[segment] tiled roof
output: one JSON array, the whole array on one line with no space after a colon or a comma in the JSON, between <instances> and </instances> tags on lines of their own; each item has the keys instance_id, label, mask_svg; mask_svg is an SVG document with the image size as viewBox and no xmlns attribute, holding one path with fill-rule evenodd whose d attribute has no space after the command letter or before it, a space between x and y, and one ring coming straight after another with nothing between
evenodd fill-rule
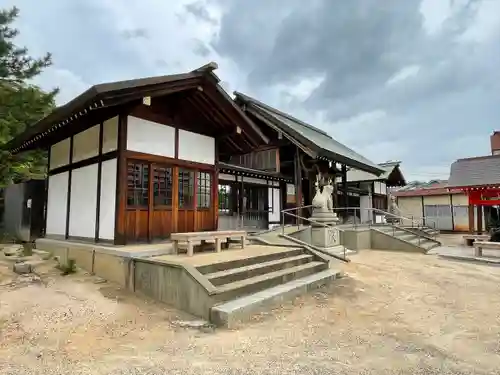
<instances>
[{"instance_id":1,"label":"tiled roof","mask_svg":"<svg viewBox=\"0 0 500 375\"><path fill-rule=\"evenodd\" d=\"M313 126L291 116L239 92L234 92L237 101L244 103L247 109L251 113L256 114L261 118L265 118L266 122L270 121L283 132L289 136L298 140L315 149L319 155L367 172L378 175L384 172L382 168L353 150L337 141L325 132Z\"/></svg>"},{"instance_id":2,"label":"tiled roof","mask_svg":"<svg viewBox=\"0 0 500 375\"><path fill-rule=\"evenodd\" d=\"M489 156L476 157L474 158L460 159L456 161L451 165L448 186L453 187L473 187L494 185L496 186L500 185L500 155L491 155Z\"/></svg>"},{"instance_id":3,"label":"tiled roof","mask_svg":"<svg viewBox=\"0 0 500 375\"><path fill-rule=\"evenodd\" d=\"M347 172L347 182L355 182L377 180L387 180L394 169L400 166L401 162L397 161L398 162L387 162L377 164L385 171L379 176L357 169L352 169Z\"/></svg>"}]
</instances>

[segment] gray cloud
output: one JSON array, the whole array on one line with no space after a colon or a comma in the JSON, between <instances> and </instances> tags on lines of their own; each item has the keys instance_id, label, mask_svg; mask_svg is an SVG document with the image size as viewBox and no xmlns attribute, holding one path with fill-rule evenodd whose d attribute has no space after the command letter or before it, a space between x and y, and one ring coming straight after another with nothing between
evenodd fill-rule
<instances>
[{"instance_id":1,"label":"gray cloud","mask_svg":"<svg viewBox=\"0 0 500 375\"><path fill-rule=\"evenodd\" d=\"M60 101L64 102L94 83L188 70L212 60L219 61L218 75L234 89L246 92L327 130L331 135L374 160L402 159L406 170L417 178L444 177L453 159L488 153L488 136L500 119L500 49L500 1L476 0L450 0L451 10L447 9L447 0L310 0L306 2L295 0L262 0L200 0L172 5L151 0L117 1L75 0L70 2L47 0L40 4L27 0L0 0L0 7L18 5L22 12L16 26L22 31L17 43L27 46L32 55L42 55L48 51L53 53L55 64L39 81L43 88L61 87Z\"/></svg>"},{"instance_id":2,"label":"gray cloud","mask_svg":"<svg viewBox=\"0 0 500 375\"><path fill-rule=\"evenodd\" d=\"M302 109L311 113L326 112L327 130L334 136L378 161L386 159L403 159L406 167L413 170L448 164L455 158L486 153L489 132L494 128L500 115L498 103L500 92L499 70L500 52L496 47L500 41L500 29L490 30L489 40L468 40L464 35L475 26L477 13L486 1L476 0L455 2L455 10L445 21L437 33L429 34L425 29L420 0L362 0L341 1L313 0L305 8L303 3L293 2L283 10L278 2L258 0L252 2L232 1L222 19L222 28L213 46L221 55L230 57L248 73L248 82L254 92L265 98L271 86L296 82L299 77L324 77L323 82L299 103ZM387 115L380 117L364 127L360 125L353 129L346 128L344 120L372 111L382 111ZM391 85L386 84L396 73L409 66L416 66L418 73ZM268 25L261 27L261 20L270 20ZM500 6L496 6L497 19L500 19ZM486 142L477 142L479 133ZM296 100L290 110L297 107Z\"/></svg>"},{"instance_id":3,"label":"gray cloud","mask_svg":"<svg viewBox=\"0 0 500 375\"><path fill-rule=\"evenodd\" d=\"M184 8L185 8L186 12L201 20L212 24L216 24L218 22L213 18L211 17L209 12L206 9L203 2L199 1L187 4Z\"/></svg>"},{"instance_id":4,"label":"gray cloud","mask_svg":"<svg viewBox=\"0 0 500 375\"><path fill-rule=\"evenodd\" d=\"M139 38L149 39L149 35L147 30L144 28L137 28L135 29L125 30L120 34L126 39L141 39Z\"/></svg>"},{"instance_id":5,"label":"gray cloud","mask_svg":"<svg viewBox=\"0 0 500 375\"><path fill-rule=\"evenodd\" d=\"M211 50L201 41L196 39L194 41L194 47L193 51L195 54L203 57L206 58L211 54Z\"/></svg>"}]
</instances>

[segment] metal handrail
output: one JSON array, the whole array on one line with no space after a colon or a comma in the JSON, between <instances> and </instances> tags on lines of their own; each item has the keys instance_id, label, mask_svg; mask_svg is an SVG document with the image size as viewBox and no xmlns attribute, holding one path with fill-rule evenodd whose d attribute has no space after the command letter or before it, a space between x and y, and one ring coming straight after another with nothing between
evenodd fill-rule
<instances>
[{"instance_id":1,"label":"metal handrail","mask_svg":"<svg viewBox=\"0 0 500 375\"><path fill-rule=\"evenodd\" d=\"M284 222L285 222L284 218L286 214L287 215L294 217L298 219L298 227L300 230L300 220L305 220L311 223L316 225L321 226L328 228L332 228L339 231L343 230L339 228L338 227L319 222L315 220L290 213L290 209L289 208L286 212L284 209L281 213L282 213L282 235L285 236L285 227ZM327 252L324 252L328 255L340 260L344 261L348 261L346 257L346 249L344 245L340 244L341 247L342 245L343 253L343 258ZM320 251L322 250L316 249Z\"/></svg>"},{"instance_id":2,"label":"metal handrail","mask_svg":"<svg viewBox=\"0 0 500 375\"><path fill-rule=\"evenodd\" d=\"M404 216L391 213L380 209L374 208L348 207L337 207L332 210L336 211L349 210L353 210L355 215L355 219L352 227L357 227L357 216L356 214L357 210L361 214L361 210L372 212L385 217L389 217L395 219L401 223L404 221L409 221L412 227L419 230L424 227L423 222L418 221L413 218L409 218ZM291 215L289 211L299 210L305 208L314 207L311 205L308 206L291 208L280 211L284 214L288 214ZM411 232L411 230L403 227L394 223L388 223L384 223L390 225L394 228L401 229L401 230ZM436 241L434 237L424 234L420 234L419 241L420 243L420 236L431 240ZM309 221L314 222L314 220L306 218L296 215L292 215L300 219ZM300 228L300 220L298 220L297 223L298 228ZM373 221L366 223L371 226ZM283 225L284 223L284 215L283 217ZM361 219L361 215L358 217ZM317 224L323 224L322 222Z\"/></svg>"}]
</instances>

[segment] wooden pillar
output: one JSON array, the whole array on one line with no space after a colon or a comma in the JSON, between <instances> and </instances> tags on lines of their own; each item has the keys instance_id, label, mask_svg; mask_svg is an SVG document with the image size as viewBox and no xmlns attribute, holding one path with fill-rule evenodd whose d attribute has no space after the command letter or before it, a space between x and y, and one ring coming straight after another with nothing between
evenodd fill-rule
<instances>
[{"instance_id":1,"label":"wooden pillar","mask_svg":"<svg viewBox=\"0 0 500 375\"><path fill-rule=\"evenodd\" d=\"M212 208L214 210L213 214L214 222L214 230L218 230L219 208L219 168L218 164L219 160L219 144L217 140L215 142L215 167L212 178Z\"/></svg>"},{"instance_id":2,"label":"wooden pillar","mask_svg":"<svg viewBox=\"0 0 500 375\"><path fill-rule=\"evenodd\" d=\"M483 207L482 205L478 205L477 208L477 229L479 234L482 234L483 228Z\"/></svg>"},{"instance_id":3,"label":"wooden pillar","mask_svg":"<svg viewBox=\"0 0 500 375\"><path fill-rule=\"evenodd\" d=\"M302 207L302 190L301 186L302 182L302 172L300 164L300 152L297 146L295 150L294 163L294 173L295 181L294 179L295 189L295 195L296 207ZM297 210L296 213L297 216L302 216L301 210ZM296 223L299 224L299 220L300 219L296 218Z\"/></svg>"},{"instance_id":4,"label":"wooden pillar","mask_svg":"<svg viewBox=\"0 0 500 375\"><path fill-rule=\"evenodd\" d=\"M470 233L474 233L475 232L475 228L474 212L474 205L469 203L468 209L469 225L469 231Z\"/></svg>"},{"instance_id":5,"label":"wooden pillar","mask_svg":"<svg viewBox=\"0 0 500 375\"><path fill-rule=\"evenodd\" d=\"M344 164L342 164L341 170L342 174L341 179L342 179L342 183L343 199L342 206L345 208L349 207L348 206L347 177L347 166Z\"/></svg>"},{"instance_id":6,"label":"wooden pillar","mask_svg":"<svg viewBox=\"0 0 500 375\"><path fill-rule=\"evenodd\" d=\"M126 245L125 221L126 219L127 191L127 161L125 151L126 151L127 133L127 113L120 113L118 119L118 131L117 154L117 165L116 188L115 213L115 232L114 245ZM151 171L148 172L151 176Z\"/></svg>"},{"instance_id":7,"label":"wooden pillar","mask_svg":"<svg viewBox=\"0 0 500 375\"><path fill-rule=\"evenodd\" d=\"M43 227L43 234L44 238L46 236L47 222L48 204L49 182L49 178L51 154L51 146L49 146L48 149L47 163L46 180L45 184L44 201L44 206Z\"/></svg>"}]
</instances>

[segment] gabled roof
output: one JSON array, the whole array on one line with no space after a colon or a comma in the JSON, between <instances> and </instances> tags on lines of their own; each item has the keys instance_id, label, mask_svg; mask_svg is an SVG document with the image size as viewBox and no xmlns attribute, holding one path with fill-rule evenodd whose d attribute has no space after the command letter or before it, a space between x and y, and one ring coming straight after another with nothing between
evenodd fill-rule
<instances>
[{"instance_id":1,"label":"gabled roof","mask_svg":"<svg viewBox=\"0 0 500 375\"><path fill-rule=\"evenodd\" d=\"M214 91L228 106L234 115L250 134L253 139L259 139L259 144L268 143L268 139L257 126L243 112L234 102L231 98L218 84L220 80L212 71L218 67L216 63L212 62L187 73L160 76L129 80L98 84L93 86L66 104L58 107L47 116L32 126L27 127L25 131L2 147L14 153L36 148L43 138L52 136L56 130L72 125L76 120L102 109L111 107L138 100L146 96L154 97L167 95L183 91L200 89L203 93L203 84L208 83L214 86Z\"/></svg>"},{"instance_id":2,"label":"gabled roof","mask_svg":"<svg viewBox=\"0 0 500 375\"><path fill-rule=\"evenodd\" d=\"M491 186L500 186L500 155L488 155L490 156L475 157L473 158L459 159L452 163L450 170L450 177L448 183L448 187L468 187Z\"/></svg>"},{"instance_id":3,"label":"gabled roof","mask_svg":"<svg viewBox=\"0 0 500 375\"><path fill-rule=\"evenodd\" d=\"M379 176L357 169L352 169L347 172L347 181L350 182L378 181L384 180L386 181L391 178L402 178L401 184L405 186L406 181L400 169L401 161L391 161L377 164L385 171ZM395 176L392 174L399 174L400 176Z\"/></svg>"},{"instance_id":4,"label":"gabled roof","mask_svg":"<svg viewBox=\"0 0 500 375\"><path fill-rule=\"evenodd\" d=\"M334 139L325 132L315 127L278 110L244 94L234 91L235 101L247 111L269 126L282 132L288 139L297 144L312 157L321 157L341 163L371 173L378 175L384 172L382 168Z\"/></svg>"}]
</instances>

